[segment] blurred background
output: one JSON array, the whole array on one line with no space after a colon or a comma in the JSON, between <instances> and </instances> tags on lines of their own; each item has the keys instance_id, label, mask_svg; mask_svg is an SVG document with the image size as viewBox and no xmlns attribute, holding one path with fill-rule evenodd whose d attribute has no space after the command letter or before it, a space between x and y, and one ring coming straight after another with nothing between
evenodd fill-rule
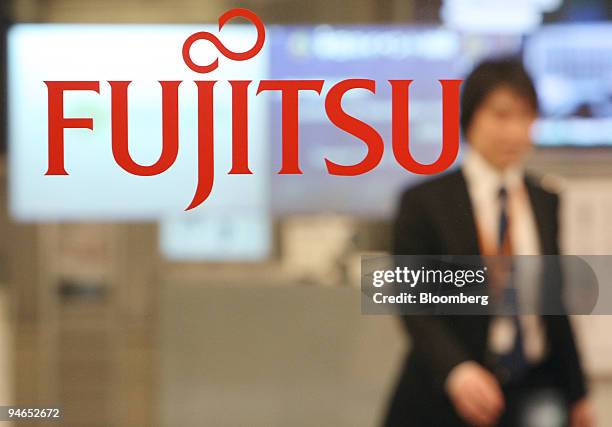
<instances>
[{"instance_id":1,"label":"blurred background","mask_svg":"<svg viewBox=\"0 0 612 427\"><path fill-rule=\"evenodd\" d=\"M612 253L612 89L612 2L600 0L351 0L249 0L3 0L0 11L0 404L63 405L66 426L312 426L378 426L403 355L410 348L397 321L389 316L361 316L359 283L360 255L388 251L390 224L400 190L419 181L395 164L390 148L390 92L383 82L395 78L415 79L411 94L411 142L414 156L424 162L437 158L440 143L440 94L437 79L463 77L477 61L489 55L514 54L523 57L537 84L544 114L533 132L536 145L529 167L562 194L563 249L566 254L603 255ZM379 130L388 148L379 167L365 176L345 178L327 175L323 158L348 164L362 159L364 148L326 121L322 97L310 93L300 97L300 158L303 175L280 175L280 98L271 93L250 98L250 157L253 176L229 176L231 113L227 86L220 85L215 107L216 120L215 189L206 204L185 214L195 187L196 100L191 80L325 78L325 92L333 82L350 77L377 79L377 94L355 92L345 96L344 107ZM159 80L183 80L180 102L181 151L175 165L163 175L139 180L124 173L115 165L110 150L110 106L107 80L135 80L130 89L130 151L140 163L149 164L158 158L161 138ZM232 7L246 7L257 13L267 26L266 47L256 59L236 65L222 59L220 69L202 78L186 68L179 55L184 38L196 31L215 30L217 17ZM46 90L42 80L101 80L101 92L66 94L65 116L94 118L94 130L66 130L66 165L69 177L47 177ZM574 317L600 425L612 425L612 320L606 316ZM255 32L247 24L224 27L221 38L238 51L251 46ZM203 64L212 54L204 44L196 52Z\"/></svg>"}]
</instances>

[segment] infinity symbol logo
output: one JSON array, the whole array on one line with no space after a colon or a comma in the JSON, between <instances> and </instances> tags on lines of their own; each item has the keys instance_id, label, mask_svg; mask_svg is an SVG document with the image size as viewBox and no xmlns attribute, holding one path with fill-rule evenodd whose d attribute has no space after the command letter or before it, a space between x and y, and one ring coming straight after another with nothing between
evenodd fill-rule
<instances>
[{"instance_id":1,"label":"infinity symbol logo","mask_svg":"<svg viewBox=\"0 0 612 427\"><path fill-rule=\"evenodd\" d=\"M208 73L213 71L218 68L218 58L208 65L198 65L191 59L190 50L195 41L206 40L213 44L222 55L229 59L236 61L242 61L247 60L257 55L263 47L265 40L265 28L259 17L251 11L243 8L234 8L221 15L218 20L219 26L219 30L230 20L239 17L244 18L253 24L257 31L257 39L255 45L250 49L244 52L235 52L229 49L220 41L218 37L209 32L197 32L188 37L183 44L182 52L183 58L187 66L192 70L199 73Z\"/></svg>"}]
</instances>

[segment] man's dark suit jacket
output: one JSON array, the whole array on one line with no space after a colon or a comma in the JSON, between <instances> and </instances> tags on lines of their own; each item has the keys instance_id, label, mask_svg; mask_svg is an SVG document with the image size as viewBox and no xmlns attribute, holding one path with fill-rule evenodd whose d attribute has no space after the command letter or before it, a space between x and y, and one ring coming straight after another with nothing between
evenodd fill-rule
<instances>
[{"instance_id":1,"label":"man's dark suit jacket","mask_svg":"<svg viewBox=\"0 0 612 427\"><path fill-rule=\"evenodd\" d=\"M415 316L402 316L403 324L410 338L412 349L407 357L388 410L385 422L386 427L438 426L447 427L463 425L444 391L444 382L451 369L463 361L472 359L484 365L490 317L486 315L470 316ZM409 189L403 193L394 226L392 253L400 255L480 255L474 216L466 182L461 171L456 170ZM568 316L543 316L548 348L548 359L542 364L570 403L586 395L585 384ZM558 196L544 189L529 177L525 182L537 226L542 255L558 255Z\"/></svg>"}]
</instances>

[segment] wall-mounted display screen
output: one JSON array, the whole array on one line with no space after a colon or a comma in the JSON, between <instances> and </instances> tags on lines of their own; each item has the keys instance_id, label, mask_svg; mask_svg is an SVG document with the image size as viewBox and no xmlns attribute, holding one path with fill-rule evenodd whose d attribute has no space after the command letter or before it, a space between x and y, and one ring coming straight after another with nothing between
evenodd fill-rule
<instances>
[{"instance_id":1,"label":"wall-mounted display screen","mask_svg":"<svg viewBox=\"0 0 612 427\"><path fill-rule=\"evenodd\" d=\"M527 38L524 51L525 63L536 82L542 109L542 117L536 132L536 139L539 144L546 146L612 146L612 24L584 24L553 25L542 28Z\"/></svg>"}]
</instances>

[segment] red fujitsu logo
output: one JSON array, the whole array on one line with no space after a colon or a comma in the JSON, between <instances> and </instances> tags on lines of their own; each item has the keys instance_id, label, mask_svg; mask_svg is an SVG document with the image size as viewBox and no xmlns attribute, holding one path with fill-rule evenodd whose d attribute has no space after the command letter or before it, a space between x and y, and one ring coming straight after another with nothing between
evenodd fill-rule
<instances>
[{"instance_id":1,"label":"red fujitsu logo","mask_svg":"<svg viewBox=\"0 0 612 427\"><path fill-rule=\"evenodd\" d=\"M246 9L237 8L224 13L218 20L220 31L226 22L236 17L241 17L246 19L254 25L257 31L257 37L255 45L247 51L243 52L234 52L227 48L215 35L208 32L198 32L193 34L187 38L183 45L182 54L184 60L187 66L194 71L200 73L208 73L213 71L218 68L218 58L210 64L204 66L195 64L191 58L190 53L191 46L197 41L204 40L211 42L216 47L219 52L227 58L236 61L242 61L250 59L257 55L264 46L265 38L265 28L262 22L256 14Z\"/></svg>"},{"instance_id":2,"label":"red fujitsu logo","mask_svg":"<svg viewBox=\"0 0 612 427\"><path fill-rule=\"evenodd\" d=\"M130 174L141 176L151 176L163 173L175 163L179 148L179 87L184 81L159 81L162 95L162 149L159 159L151 165L141 165L134 161L129 152L128 133L128 87L132 81L108 81L111 91L111 139L112 152L117 165ZM452 165L457 156L459 148L459 100L461 80L439 80L442 90L442 148L438 159L430 164L423 164L414 159L409 150L409 87L413 80L389 80L392 92L392 148L396 161L409 172L429 175L442 172ZM367 123L345 112L342 106L343 95L353 89L364 89L376 94L376 80L355 78L341 81L332 86L325 95L324 106L327 117L332 124L363 142L367 147L367 153L359 163L348 165L339 164L324 158L328 174L343 176L361 175L375 169L383 157L384 142L377 130ZM45 81L48 91L48 168L45 175L68 175L64 165L64 129L83 128L93 130L93 118L64 118L64 91L93 91L100 94L100 81ZM266 91L277 91L281 93L282 107L281 169L278 174L301 174L298 151L299 95L301 91L313 91L320 95L325 82L321 80L263 80L258 83L256 95ZM187 84L194 84L197 90L198 162L198 180L195 195L186 210L197 207L210 196L214 182L214 88L218 80L196 80ZM266 33L263 23L252 11L238 8L227 12L219 18L219 31L231 19L239 17L244 18L254 25L257 31L257 38L253 47L244 52L235 52L227 48L216 35L208 32L198 32L191 35L183 42L182 55L185 63L191 70L203 74L216 70L219 66L218 58L209 64L198 64L192 60L190 51L193 44L200 40L208 41L226 58L236 61L245 61L257 55L264 46ZM231 89L232 153L232 166L228 174L250 174L248 155L248 89L253 80L228 80Z\"/></svg>"}]
</instances>

